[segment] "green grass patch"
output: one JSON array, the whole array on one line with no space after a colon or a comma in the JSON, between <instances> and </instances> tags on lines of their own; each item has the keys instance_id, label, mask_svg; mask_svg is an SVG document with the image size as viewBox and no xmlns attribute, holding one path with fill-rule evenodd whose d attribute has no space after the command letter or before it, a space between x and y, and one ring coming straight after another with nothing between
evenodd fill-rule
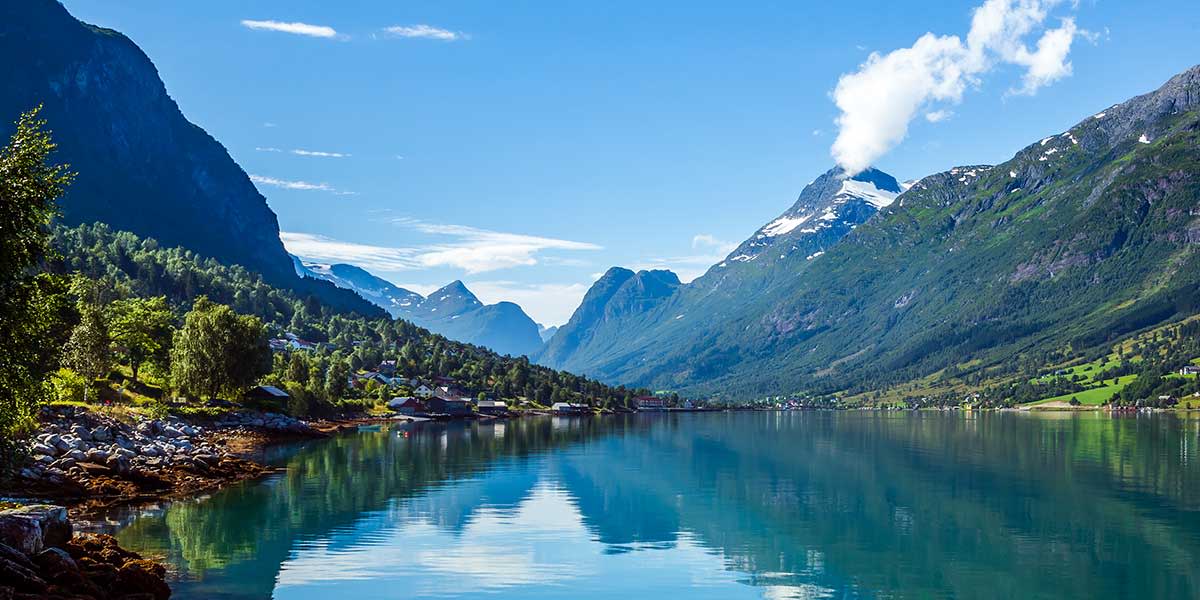
<instances>
[{"instance_id":1,"label":"green grass patch","mask_svg":"<svg viewBox=\"0 0 1200 600\"><path fill-rule=\"evenodd\" d=\"M1077 399L1081 405L1090 406L1099 406L1107 403L1115 393L1118 393L1137 378L1137 375L1127 375L1117 379L1115 383L1100 386L1078 392L1048 398L1027 404L1027 406L1035 406L1055 402L1069 402L1073 398Z\"/></svg>"}]
</instances>

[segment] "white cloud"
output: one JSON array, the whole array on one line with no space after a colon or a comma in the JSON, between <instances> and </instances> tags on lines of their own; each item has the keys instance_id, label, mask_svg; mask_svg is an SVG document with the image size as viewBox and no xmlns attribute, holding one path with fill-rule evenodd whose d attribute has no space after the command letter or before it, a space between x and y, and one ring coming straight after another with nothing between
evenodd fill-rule
<instances>
[{"instance_id":1,"label":"white cloud","mask_svg":"<svg viewBox=\"0 0 1200 600\"><path fill-rule=\"evenodd\" d=\"M366 268L392 272L422 270L444 267L457 268L471 275L519 266L533 266L541 263L560 264L570 260L555 256L544 256L544 252L553 250L566 251L601 250L599 245L560 239L492 231L460 225L435 224L413 219L392 219L394 224L434 237L432 242L402 247L377 246L343 241L315 234L284 232L281 237L289 251L304 258L321 262L345 262Z\"/></svg>"},{"instance_id":2,"label":"white cloud","mask_svg":"<svg viewBox=\"0 0 1200 600\"><path fill-rule=\"evenodd\" d=\"M336 30L331 27L297 22L284 22L272 20L242 20L241 24L249 29L273 31L319 38L333 38L337 36Z\"/></svg>"},{"instance_id":3,"label":"white cloud","mask_svg":"<svg viewBox=\"0 0 1200 600\"><path fill-rule=\"evenodd\" d=\"M472 274L520 266L530 266L538 264L538 254L547 250L565 250L569 251L600 250L600 246L589 243L536 236L491 231L462 225L438 224L407 218L392 219L393 224L423 233L446 238L450 241L427 246L421 257L422 263L427 267L456 267Z\"/></svg>"},{"instance_id":4,"label":"white cloud","mask_svg":"<svg viewBox=\"0 0 1200 600\"><path fill-rule=\"evenodd\" d=\"M278 148L272 147L256 147L255 150L261 152L265 152L278 153L283 151Z\"/></svg>"},{"instance_id":5,"label":"white cloud","mask_svg":"<svg viewBox=\"0 0 1200 600\"><path fill-rule=\"evenodd\" d=\"M393 26L385 28L384 31L389 34L397 37L412 38L432 39L444 41L456 41L470 39L468 35L461 32L457 32L422 24L407 26Z\"/></svg>"},{"instance_id":6,"label":"white cloud","mask_svg":"<svg viewBox=\"0 0 1200 600\"><path fill-rule=\"evenodd\" d=\"M514 302L519 305L537 322L547 326L561 325L567 322L574 311L580 304L590 285L583 283L524 283L502 280L494 281L470 281L466 284L484 303L491 304L502 301Z\"/></svg>"},{"instance_id":7,"label":"white cloud","mask_svg":"<svg viewBox=\"0 0 1200 600\"><path fill-rule=\"evenodd\" d=\"M368 270L396 272L421 268L421 264L417 257L419 250L415 248L400 248L370 245L351 242L345 242L321 235L295 232L281 232L280 237L288 252L308 260L320 262L353 264Z\"/></svg>"},{"instance_id":8,"label":"white cloud","mask_svg":"<svg viewBox=\"0 0 1200 600\"><path fill-rule=\"evenodd\" d=\"M293 190L310 190L315 191L338 192L326 183L313 183L296 180L284 180L271 177L256 175L249 176L253 183Z\"/></svg>"},{"instance_id":9,"label":"white cloud","mask_svg":"<svg viewBox=\"0 0 1200 600\"><path fill-rule=\"evenodd\" d=\"M1080 32L1071 18L1062 19L1059 28L1042 31L1032 51L1028 45L1026 37L1041 30L1050 10L1063 0L989 0L975 9L965 44L958 36L941 36L926 32L910 47L898 49L886 54L872 53L856 72L842 75L833 93L833 98L841 113L836 121L840 131L830 151L838 164L853 174L868 167L905 138L910 123L917 114L934 103L959 103L968 86L979 85L982 76L1001 64L1017 65L1025 69L1021 86L1010 93L1033 94L1041 87L1071 74L1071 65L1067 58L1073 40Z\"/></svg>"},{"instance_id":10,"label":"white cloud","mask_svg":"<svg viewBox=\"0 0 1200 600\"><path fill-rule=\"evenodd\" d=\"M953 116L953 111L943 109L932 111L925 114L926 120L932 123L939 123Z\"/></svg>"},{"instance_id":11,"label":"white cloud","mask_svg":"<svg viewBox=\"0 0 1200 600\"><path fill-rule=\"evenodd\" d=\"M340 158L344 158L352 155L348 154L335 152L314 151L299 149L294 149L290 152L295 155L310 157L319 157Z\"/></svg>"}]
</instances>

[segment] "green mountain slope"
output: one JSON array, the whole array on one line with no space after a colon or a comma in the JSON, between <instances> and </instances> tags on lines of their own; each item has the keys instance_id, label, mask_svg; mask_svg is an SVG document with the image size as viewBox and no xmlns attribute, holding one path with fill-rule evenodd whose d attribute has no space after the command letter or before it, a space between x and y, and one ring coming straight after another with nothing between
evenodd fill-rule
<instances>
[{"instance_id":1,"label":"green mountain slope","mask_svg":"<svg viewBox=\"0 0 1200 600\"><path fill-rule=\"evenodd\" d=\"M606 294L624 280L616 280L613 273L631 276L632 272L616 268L596 282L569 325L552 340L538 360L544 364L614 378L644 357L636 344L646 343L646 353L655 353L698 328L713 327L759 295L765 289L794 278L847 235L896 199L902 188L892 176L871 168L851 178L835 167L806 186L790 209L765 225L702 276L682 287L676 280L672 289L634 310L599 313L603 318L588 317L595 310L588 307L606 301ZM698 378L710 377L719 373L707 370L694 375Z\"/></svg>"},{"instance_id":2,"label":"green mountain slope","mask_svg":"<svg viewBox=\"0 0 1200 600\"><path fill-rule=\"evenodd\" d=\"M962 167L925 178L810 264L792 266L719 316L703 315L671 332L661 317L587 371L612 380L740 397L768 394L861 388L910 379L952 365L993 365L1051 349L1094 346L1136 330L1200 310L1200 68L1192 68L1155 91L1090 116L1067 131L1032 144L1001 165Z\"/></svg>"}]
</instances>

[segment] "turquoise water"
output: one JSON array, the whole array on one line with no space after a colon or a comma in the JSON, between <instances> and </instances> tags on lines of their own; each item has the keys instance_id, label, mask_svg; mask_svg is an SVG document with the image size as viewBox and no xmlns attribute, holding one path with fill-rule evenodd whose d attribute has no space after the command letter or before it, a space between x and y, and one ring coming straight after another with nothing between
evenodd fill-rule
<instances>
[{"instance_id":1,"label":"turquoise water","mask_svg":"<svg viewBox=\"0 0 1200 600\"><path fill-rule=\"evenodd\" d=\"M797 412L654 415L391 427L273 450L269 460L287 472L198 499L125 515L118 536L126 546L167 559L174 567L176 598L372 599L377 598L715 598L1200 598L1200 420L1169 416L1114 418L1094 414L1062 415L931 413Z\"/></svg>"}]
</instances>

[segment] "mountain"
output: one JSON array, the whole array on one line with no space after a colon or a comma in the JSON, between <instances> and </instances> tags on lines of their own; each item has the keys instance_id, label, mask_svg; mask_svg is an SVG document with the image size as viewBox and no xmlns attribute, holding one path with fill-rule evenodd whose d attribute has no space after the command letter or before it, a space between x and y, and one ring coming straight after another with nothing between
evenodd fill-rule
<instances>
[{"instance_id":1,"label":"mountain","mask_svg":"<svg viewBox=\"0 0 1200 600\"><path fill-rule=\"evenodd\" d=\"M399 287L360 268L349 264L335 264L305 263L299 257L291 256L296 272L299 276L328 281L340 288L354 291L361 297L382 308L395 317L424 300L421 295Z\"/></svg>"},{"instance_id":2,"label":"mountain","mask_svg":"<svg viewBox=\"0 0 1200 600\"><path fill-rule=\"evenodd\" d=\"M417 293L401 288L358 267L346 264L323 264L305 261L293 256L294 269L299 276L327 281L341 288L352 291L368 301L384 309L395 318L401 318L451 339L486 347L500 353L515 356L537 354L543 343L539 326L516 304L508 302L485 306L461 281L455 281L425 297Z\"/></svg>"},{"instance_id":3,"label":"mountain","mask_svg":"<svg viewBox=\"0 0 1200 600\"><path fill-rule=\"evenodd\" d=\"M737 301L697 319L682 318L674 330L666 325L683 292L650 315L626 327L620 346L593 350L586 370L612 381L735 397L808 391L824 392L875 387L926 376L948 368L975 373L1014 368L1023 360L1042 358L1063 349L1099 348L1131 332L1200 312L1200 66L1176 76L1158 90L1088 116L1068 130L1036 141L1002 164L958 167L924 178L813 260L788 262ZM704 277L719 275L720 264Z\"/></svg>"},{"instance_id":4,"label":"mountain","mask_svg":"<svg viewBox=\"0 0 1200 600\"><path fill-rule=\"evenodd\" d=\"M624 268L611 269L593 285L569 323L560 330L538 357L540 363L610 377L619 376L621 366L627 359L628 339L669 341L693 326L707 326L723 318L735 306L743 304L777 279L791 277L892 201L903 191L893 176L872 168L851 177L835 167L806 186L790 208L762 227L703 276L683 286L675 275L662 271L635 273ZM631 303L629 297L639 298Z\"/></svg>"},{"instance_id":5,"label":"mountain","mask_svg":"<svg viewBox=\"0 0 1200 600\"><path fill-rule=\"evenodd\" d=\"M619 335L619 325L649 311L674 294L681 284L677 276L670 271L660 270L634 272L628 269L616 267L610 269L593 284L568 322L559 328L537 357L538 362L545 365L570 363L580 348L585 348L594 343L598 336Z\"/></svg>"},{"instance_id":6,"label":"mountain","mask_svg":"<svg viewBox=\"0 0 1200 600\"><path fill-rule=\"evenodd\" d=\"M166 90L152 62L133 42L118 32L81 23L55 0L26 0L0 3L0 80L0 133L6 140L18 115L40 105L58 146L54 159L68 163L78 176L59 203L64 224L103 222L115 228L154 238L164 245L183 247L228 264L238 264L263 275L265 281L317 296L335 308L379 315L375 307L335 288L296 278L281 241L276 217L248 177L218 141L187 120Z\"/></svg>"},{"instance_id":7,"label":"mountain","mask_svg":"<svg viewBox=\"0 0 1200 600\"><path fill-rule=\"evenodd\" d=\"M539 323L538 325L539 335L543 342L549 341L555 334L560 327L556 326L545 327Z\"/></svg>"}]
</instances>

